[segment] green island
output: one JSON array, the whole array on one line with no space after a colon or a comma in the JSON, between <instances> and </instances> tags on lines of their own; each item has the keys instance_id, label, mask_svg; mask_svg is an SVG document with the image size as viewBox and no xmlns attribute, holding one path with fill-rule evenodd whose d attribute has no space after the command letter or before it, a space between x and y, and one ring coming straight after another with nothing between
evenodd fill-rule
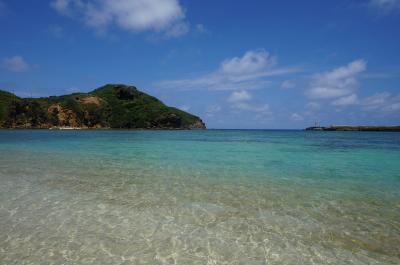
<instances>
[{"instance_id":1,"label":"green island","mask_svg":"<svg viewBox=\"0 0 400 265\"><path fill-rule=\"evenodd\" d=\"M371 131L386 132L384 131L391 132L399 132L400 130L400 126L389 126L369 125L332 125L328 127L319 126L315 126L306 128L305 130L314 131Z\"/></svg>"},{"instance_id":2,"label":"green island","mask_svg":"<svg viewBox=\"0 0 400 265\"><path fill-rule=\"evenodd\" d=\"M67 95L36 98L21 98L11 93L0 90L0 128L40 128L44 129L59 128L74 128L79 129L100 128L177 129L204 129L205 125L200 118L191 114L176 108L167 106L158 99L143 92L139 91L136 87L120 84L107 84L88 93L75 93Z\"/></svg>"}]
</instances>

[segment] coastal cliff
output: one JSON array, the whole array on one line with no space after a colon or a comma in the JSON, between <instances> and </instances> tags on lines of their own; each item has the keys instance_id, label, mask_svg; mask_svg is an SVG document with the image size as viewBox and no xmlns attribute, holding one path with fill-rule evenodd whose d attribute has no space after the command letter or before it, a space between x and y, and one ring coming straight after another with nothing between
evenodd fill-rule
<instances>
[{"instance_id":1,"label":"coastal cliff","mask_svg":"<svg viewBox=\"0 0 400 265\"><path fill-rule=\"evenodd\" d=\"M21 98L11 93L0 90L0 128L53 128L62 127L85 128L132 128L155 129L204 129L205 125L200 118L177 108L169 107L156 98L140 91L136 87L119 84L108 84L88 93L75 93L67 95L38 98Z\"/></svg>"}]
</instances>

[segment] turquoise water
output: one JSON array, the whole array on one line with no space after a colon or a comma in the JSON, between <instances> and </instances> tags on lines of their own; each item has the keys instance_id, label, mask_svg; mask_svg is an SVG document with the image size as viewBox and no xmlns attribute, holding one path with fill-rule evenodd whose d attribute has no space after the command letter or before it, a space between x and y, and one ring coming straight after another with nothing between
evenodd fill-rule
<instances>
[{"instance_id":1,"label":"turquoise water","mask_svg":"<svg viewBox=\"0 0 400 265\"><path fill-rule=\"evenodd\" d=\"M400 133L275 131L226 130L186 131L150 131L102 130L96 131L0 130L0 264L400 264Z\"/></svg>"}]
</instances>

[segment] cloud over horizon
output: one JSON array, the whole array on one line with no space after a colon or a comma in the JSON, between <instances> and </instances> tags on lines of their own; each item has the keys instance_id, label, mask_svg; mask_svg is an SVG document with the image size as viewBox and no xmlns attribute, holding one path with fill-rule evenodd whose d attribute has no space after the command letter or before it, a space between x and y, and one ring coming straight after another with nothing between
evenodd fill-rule
<instances>
[{"instance_id":1,"label":"cloud over horizon","mask_svg":"<svg viewBox=\"0 0 400 265\"><path fill-rule=\"evenodd\" d=\"M341 66L332 69L328 71L312 74L309 78L308 86L304 90L305 99L311 100L302 108L298 108L290 117L292 121L310 121L314 119L326 119L326 115L334 115L331 113L343 113L342 110L351 111L354 113L359 113L360 117L367 115L373 115L376 117L393 116L400 111L400 94L383 91L368 95L365 90L359 89L366 84L362 82L361 76L367 69L367 61L364 59L358 59Z\"/></svg>"},{"instance_id":2,"label":"cloud over horizon","mask_svg":"<svg viewBox=\"0 0 400 265\"><path fill-rule=\"evenodd\" d=\"M332 99L347 96L352 93L358 88L359 84L357 77L361 73L365 71L367 66L367 62L363 59L359 59L352 62L344 66L339 67L327 72L323 73L315 74L312 78L311 85L309 89L306 93L309 98L314 99Z\"/></svg>"},{"instance_id":3,"label":"cloud over horizon","mask_svg":"<svg viewBox=\"0 0 400 265\"><path fill-rule=\"evenodd\" d=\"M376 93L371 96L367 97L363 99L359 102L363 109L371 111L375 111L392 112L399 112L400 110L400 94L396 95L385 91L384 92Z\"/></svg>"},{"instance_id":4,"label":"cloud over horizon","mask_svg":"<svg viewBox=\"0 0 400 265\"><path fill-rule=\"evenodd\" d=\"M276 57L272 56L264 49L259 49L255 50L249 50L241 57L235 57L226 59L221 62L219 68L214 71L194 78L173 80L161 81L156 85L163 88L173 88L187 90L205 89L208 90L246 90L257 89L265 87L269 84L269 81L265 79L268 77L278 76L298 72L299 68L276 68L277 61Z\"/></svg>"},{"instance_id":5,"label":"cloud over horizon","mask_svg":"<svg viewBox=\"0 0 400 265\"><path fill-rule=\"evenodd\" d=\"M256 113L255 119L270 119L272 115L272 113L268 104L257 104L251 101L253 97L250 93L244 90L240 91L233 91L230 95L227 100L231 105L229 106L237 112L244 111L252 112Z\"/></svg>"}]
</instances>

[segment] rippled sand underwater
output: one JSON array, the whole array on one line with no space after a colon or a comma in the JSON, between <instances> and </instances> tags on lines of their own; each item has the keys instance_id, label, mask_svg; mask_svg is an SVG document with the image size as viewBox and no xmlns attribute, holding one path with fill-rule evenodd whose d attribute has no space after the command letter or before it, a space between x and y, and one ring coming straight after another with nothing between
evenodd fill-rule
<instances>
[{"instance_id":1,"label":"rippled sand underwater","mask_svg":"<svg viewBox=\"0 0 400 265\"><path fill-rule=\"evenodd\" d=\"M374 134L311 134L304 132L277 132L215 131L193 132L152 132L124 131L84 132L0 131L0 264L400 264L400 143L399 134L378 135Z\"/></svg>"}]
</instances>

